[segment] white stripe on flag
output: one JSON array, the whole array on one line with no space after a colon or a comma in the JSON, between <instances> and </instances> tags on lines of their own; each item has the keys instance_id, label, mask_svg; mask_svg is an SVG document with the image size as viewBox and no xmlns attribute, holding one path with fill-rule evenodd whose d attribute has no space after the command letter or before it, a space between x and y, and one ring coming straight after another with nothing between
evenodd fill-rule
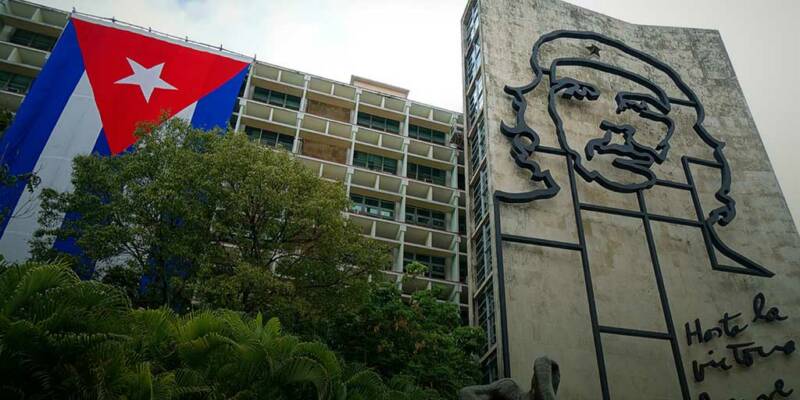
<instances>
[{"instance_id":1,"label":"white stripe on flag","mask_svg":"<svg viewBox=\"0 0 800 400\"><path fill-rule=\"evenodd\" d=\"M176 118L181 119L188 123L191 123L197 104L197 102L194 102L173 116L172 118Z\"/></svg>"},{"instance_id":2,"label":"white stripe on flag","mask_svg":"<svg viewBox=\"0 0 800 400\"><path fill-rule=\"evenodd\" d=\"M9 261L14 262L23 261L30 257L30 246L29 241L38 227L38 218L41 207L40 194L43 188L51 188L61 192L73 190L71 179L73 158L78 155L89 154L94 147L102 128L102 124L91 86L85 71L67 102L33 170L42 181L33 192L24 191L17 204L3 236L0 240L0 253Z\"/></svg>"}]
</instances>

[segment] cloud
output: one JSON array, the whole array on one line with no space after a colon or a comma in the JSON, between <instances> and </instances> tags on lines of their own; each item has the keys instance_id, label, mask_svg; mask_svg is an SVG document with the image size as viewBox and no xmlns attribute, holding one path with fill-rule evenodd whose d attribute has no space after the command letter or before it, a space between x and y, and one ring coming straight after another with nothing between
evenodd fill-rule
<instances>
[{"instance_id":1,"label":"cloud","mask_svg":"<svg viewBox=\"0 0 800 400\"><path fill-rule=\"evenodd\" d=\"M44 4L66 10L75 7L78 11L105 17L112 17L163 32L214 45L249 55L256 55L259 60L340 81L349 81L350 75L354 74L410 89L412 99L458 111L462 109L459 22L464 5L463 0L407 0L402 2L361 0L348 1L334 0L313 0L299 1L283 0L261 1L235 0L121 0L100 2L93 0L41 0Z\"/></svg>"}]
</instances>

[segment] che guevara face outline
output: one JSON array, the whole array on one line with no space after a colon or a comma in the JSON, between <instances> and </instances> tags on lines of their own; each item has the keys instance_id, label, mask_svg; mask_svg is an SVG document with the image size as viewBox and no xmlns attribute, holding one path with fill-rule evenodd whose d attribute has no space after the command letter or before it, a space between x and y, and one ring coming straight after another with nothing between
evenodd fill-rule
<instances>
[{"instance_id":1,"label":"che guevara face outline","mask_svg":"<svg viewBox=\"0 0 800 400\"><path fill-rule=\"evenodd\" d=\"M550 85L548 101L550 105L550 114L556 126L560 144L567 151L572 153L577 171L588 180L597 182L607 188L624 192L633 192L651 187L655 184L657 177L651 168L656 163L661 164L666 160L670 149L669 142L675 130L675 123L669 116L671 106L669 99L661 88L635 73L623 69L605 70L603 64L589 60L581 60L580 68L588 68L603 74L615 75L633 82L634 90L602 91L596 83L577 79L561 73L572 69L558 67L579 66L575 59L559 59L552 63L549 71ZM565 100L575 102L585 102L581 106L585 108L601 108L599 113L582 113L583 119L591 119L589 132L574 132L571 125L565 122L559 111L559 104ZM625 181L621 181L594 168L591 161L607 155L612 158L611 165L624 171ZM585 143L580 141L581 137L590 137ZM614 104L609 110L602 107L610 104Z\"/></svg>"},{"instance_id":2,"label":"che guevara face outline","mask_svg":"<svg viewBox=\"0 0 800 400\"><path fill-rule=\"evenodd\" d=\"M557 195L561 188L548 170L543 170L533 155L538 152L562 154L569 158L574 169L584 180L597 183L609 190L625 193L637 192L648 189L659 183L697 190L692 184L659 180L651 167L666 161L670 151L670 141L675 130L675 124L669 113L673 106L689 107L695 111L696 118L690 132L709 148L711 157L700 159L679 154L670 158L680 163L690 180L690 165L702 165L720 170L720 182L714 196L720 205L704 214L699 203L694 203L698 213L698 221L702 224L713 269L767 277L774 276L772 272L727 246L716 233L715 226L727 226L736 217L736 203L730 194L732 180L730 166L723 152L725 144L711 135L704 127L705 110L698 97L675 70L651 55L631 47L620 41L594 32L559 30L544 34L536 41L531 52L530 63L533 80L522 86L504 86L504 92L510 96L515 118L513 126L502 122L500 128L501 133L510 139L510 154L517 166L530 172L530 181L537 183L530 191L516 193L496 190L493 195L498 201L508 203L522 203L551 198ZM605 117L593 129L600 133L575 148L573 133L566 129L557 104L558 97L592 102L604 95L614 95L614 107L608 115L632 111L637 114L637 122L646 121L662 125L662 133L655 142L645 142L636 137L638 130L636 126L616 123ZM677 97L668 96L662 88L652 81L627 69L585 56L557 58L544 67L540 62L540 52L542 45L562 39L587 40L617 51L639 62L646 64L651 71L666 77L666 82L676 89ZM529 104L524 95L545 84L548 91L548 112L555 125L560 149L540 147L540 135L526 123L525 114ZM645 90L601 92L596 86L559 73L559 68L565 67L588 68L626 80ZM598 171L590 165L594 157L613 157L612 166L637 178L620 182ZM733 266L720 264L714 255L715 249L739 265Z\"/></svg>"}]
</instances>

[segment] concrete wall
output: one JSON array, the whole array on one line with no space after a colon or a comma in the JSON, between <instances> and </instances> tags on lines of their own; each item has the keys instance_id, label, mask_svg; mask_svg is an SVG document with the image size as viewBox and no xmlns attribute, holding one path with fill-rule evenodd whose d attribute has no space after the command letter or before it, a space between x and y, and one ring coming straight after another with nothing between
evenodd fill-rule
<instances>
[{"instance_id":1,"label":"concrete wall","mask_svg":"<svg viewBox=\"0 0 800 400\"><path fill-rule=\"evenodd\" d=\"M343 164L347 164L347 158L348 148L326 141L307 138L303 138L301 154L319 159Z\"/></svg>"},{"instance_id":2,"label":"concrete wall","mask_svg":"<svg viewBox=\"0 0 800 400\"><path fill-rule=\"evenodd\" d=\"M349 109L332 105L309 99L308 101L306 110L308 113L339 121L349 123L351 111Z\"/></svg>"},{"instance_id":3,"label":"concrete wall","mask_svg":"<svg viewBox=\"0 0 800 400\"><path fill-rule=\"evenodd\" d=\"M800 337L800 240L718 32L711 30L633 25L555 0L480 0L490 189L517 192L531 190L530 173L517 167L509 155L509 139L500 133L500 123L515 124L510 96L503 92L504 85L521 86L531 82L530 49L542 34L562 29L598 32L645 52L671 66L694 91L705 109L704 128L715 138L727 143L723 150L731 171L731 195L735 200L737 215L728 226L713 225L723 243L775 275L762 277L713 269L709 248L719 264L750 271L741 261L731 260L704 239L702 223L710 211L723 205L713 196L721 185L721 170L692 164L690 171L703 212L701 220L696 213L691 190L657 185L641 192L649 213L689 221L679 224L633 215L641 211L638 194L613 192L570 171L566 156L537 153L532 158L551 174L561 189L555 197L522 204L501 204L491 223L501 223L503 233L576 244L584 251L502 242L507 329L507 351L511 377L527 387L535 357L548 355L560 363L562 378L559 399L698 399L704 391L713 399L755 399L758 395L774 393L777 379L784 379L784 391L795 389L794 396L773 398L800 398L800 355L776 353L766 357L755 356L750 367L736 361L730 345L752 342L766 351ZM602 96L595 102L555 98L569 144L585 160L584 143L605 133L597 125L603 119L637 126L637 140L647 141L648 123L631 112L615 114L614 93L637 89L630 82L589 69L562 67L561 74L595 84ZM674 103L668 115L676 124L667 160L652 167L658 178L690 185L681 161L684 155L714 162L713 150L696 134L697 111ZM669 77L610 46L598 43L600 56L591 55L584 42L566 40L542 48L543 63L562 57L585 57L625 68L656 82L671 97L685 97ZM527 124L539 133L543 145L561 148L548 110L548 76L528 96ZM718 326L724 314L742 314L728 324L747 328L733 337L724 334L705 343L688 344L684 325L699 319L704 330ZM636 183L637 178L612 166L613 156L596 156L590 168L624 183ZM778 307L785 321L753 321L755 294L764 293L768 307ZM706 368L704 380L694 378L692 362L703 363L725 357L729 370ZM585 203L631 211L630 215L616 215L572 207L576 198ZM598 326L621 328L634 335L609 333ZM661 334L664 338L643 337L642 332Z\"/></svg>"}]
</instances>

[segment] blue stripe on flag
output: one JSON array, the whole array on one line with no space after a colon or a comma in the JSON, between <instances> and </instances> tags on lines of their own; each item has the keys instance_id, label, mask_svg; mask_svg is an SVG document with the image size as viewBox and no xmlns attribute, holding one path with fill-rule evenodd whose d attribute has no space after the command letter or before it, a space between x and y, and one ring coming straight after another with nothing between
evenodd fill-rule
<instances>
[{"instance_id":1,"label":"blue stripe on flag","mask_svg":"<svg viewBox=\"0 0 800 400\"><path fill-rule=\"evenodd\" d=\"M224 84L201 99L197 103L191 123L194 127L208 130L218 127L226 127L227 123L231 116L236 99L242 83L248 72L248 68L244 68L241 72L236 75Z\"/></svg>"},{"instance_id":2,"label":"blue stripe on flag","mask_svg":"<svg viewBox=\"0 0 800 400\"><path fill-rule=\"evenodd\" d=\"M0 156L3 164L7 164L10 175L18 175L32 172L45 145L68 100L84 72L84 66L74 27L71 22L66 27L48 60L22 104L11 126L0 141ZM20 196L25 188L25 182L19 182L11 187L0 187L0 238L3 233Z\"/></svg>"}]
</instances>

